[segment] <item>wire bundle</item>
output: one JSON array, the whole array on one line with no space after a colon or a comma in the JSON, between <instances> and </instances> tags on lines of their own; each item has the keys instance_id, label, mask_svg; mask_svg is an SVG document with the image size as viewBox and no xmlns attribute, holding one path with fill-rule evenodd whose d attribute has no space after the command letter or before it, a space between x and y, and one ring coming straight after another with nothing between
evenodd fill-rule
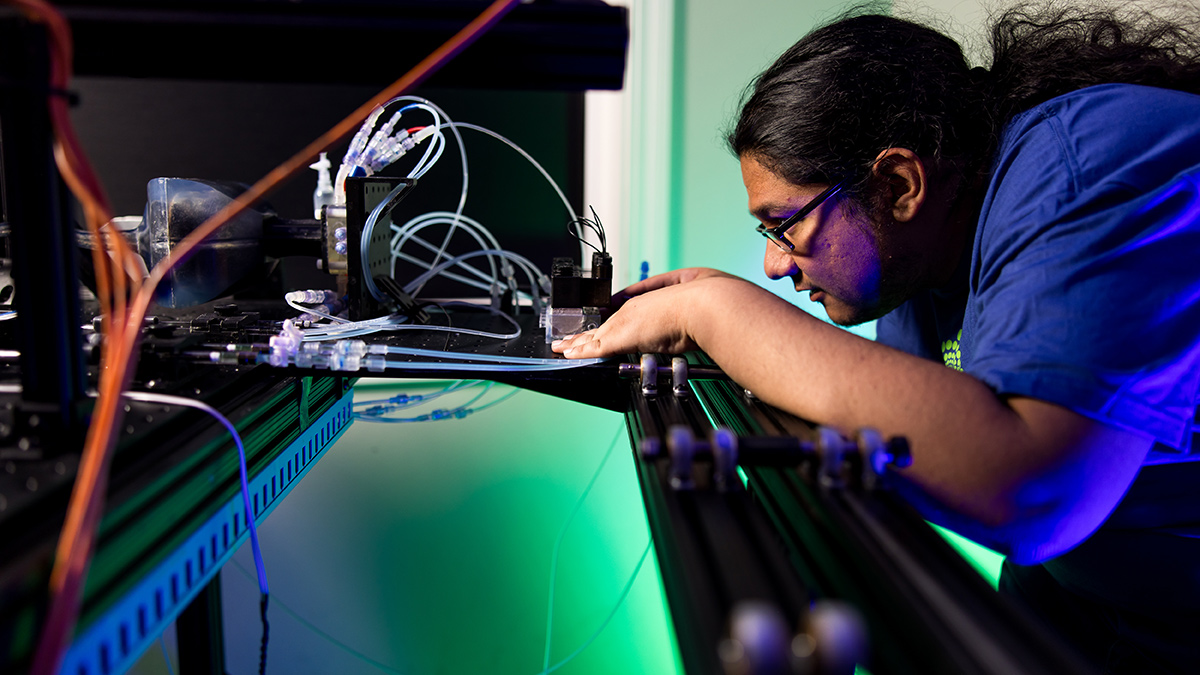
<instances>
[{"instance_id":1,"label":"wire bundle","mask_svg":"<svg viewBox=\"0 0 1200 675\"><path fill-rule=\"evenodd\" d=\"M82 205L89 233L98 244L92 249L105 338L102 350L99 390L51 574L49 608L35 654L32 672L41 675L56 673L78 617L84 578L91 558L104 503L109 466L122 411L120 400L135 370L141 327L157 286L173 266L186 259L198 243L263 198L282 183L304 170L321 152L348 135L381 104L418 85L503 17L519 0L496 0L480 15L401 78L264 177L185 238L167 259L142 280L133 252L123 239L104 226L112 219L106 197L73 132L64 96L71 75L72 49L68 24L58 12L41 0L2 0L48 28L50 54L49 111L55 135L53 154L63 179Z\"/></svg>"},{"instance_id":2,"label":"wire bundle","mask_svg":"<svg viewBox=\"0 0 1200 675\"><path fill-rule=\"evenodd\" d=\"M478 125L452 121L445 111L429 100L411 96L400 96L389 100L373 110L352 140L338 171L334 187L334 202L345 204L345 179L354 175L372 175L387 167L427 138L431 141L423 156L407 174L410 179L420 178L441 158L446 143L445 130L453 134L459 150L462 172L462 187L455 212L439 211L420 215L401 225L392 224L390 273L395 278L397 262L409 263L427 272L437 269L436 274L423 274L405 288L412 295L417 295L428 281L438 274L452 280L490 293L495 307L506 288L516 298L528 298L536 313L541 311L541 296L549 292L549 279L526 259L502 248L490 231L479 222L463 214L469 186L469 172L466 149L458 129L469 129L493 137L512 148L533 165L550 184L562 202L573 223L579 220L564 193L546 170L528 153L506 137ZM396 186L368 215L360 236L360 255L364 284L371 296L382 303L388 300L374 282L369 248L379 221L388 216L407 185L402 183ZM460 230L474 241L487 258L487 272L465 263L466 258L456 256L451 266L458 268L461 274L441 266L454 235ZM397 129L404 113L415 110L428 115L432 121L428 126ZM446 226L446 231L440 243L434 244L417 234L433 226ZM376 125L388 107L398 103L406 103L377 129ZM518 269L523 271L528 283L528 292L519 290L516 274ZM433 257L429 259L405 251L409 244L416 245Z\"/></svg>"}]
</instances>

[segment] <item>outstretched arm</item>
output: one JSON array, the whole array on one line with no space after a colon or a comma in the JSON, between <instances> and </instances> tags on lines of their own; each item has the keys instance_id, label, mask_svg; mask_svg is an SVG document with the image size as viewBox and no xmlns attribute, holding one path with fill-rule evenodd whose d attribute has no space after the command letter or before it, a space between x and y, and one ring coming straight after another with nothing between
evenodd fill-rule
<instances>
[{"instance_id":1,"label":"outstretched arm","mask_svg":"<svg viewBox=\"0 0 1200 675\"><path fill-rule=\"evenodd\" d=\"M1063 552L1090 534L1112 510L1133 479L1152 442L1148 439L1092 420L1060 406L1027 397L1000 398L974 377L859 337L822 322L761 288L738 278L713 274L639 290L602 327L554 344L554 350L574 359L637 352L675 353L700 347L734 379L765 401L811 421L849 430L870 425L886 435L905 435L910 441L915 462L901 474L946 510L927 506L925 516L953 526L983 543L1009 553L1018 562L1032 562Z\"/></svg>"}]
</instances>

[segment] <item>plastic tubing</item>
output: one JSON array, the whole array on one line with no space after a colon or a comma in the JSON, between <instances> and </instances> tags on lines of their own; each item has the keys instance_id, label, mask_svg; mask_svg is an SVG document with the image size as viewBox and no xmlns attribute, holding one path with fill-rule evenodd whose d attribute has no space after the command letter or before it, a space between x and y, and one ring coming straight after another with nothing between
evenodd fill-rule
<instances>
[{"instance_id":1,"label":"plastic tubing","mask_svg":"<svg viewBox=\"0 0 1200 675\"><path fill-rule=\"evenodd\" d=\"M448 357L464 361L477 361L486 363L523 366L548 366L552 369L567 369L573 367L579 367L570 364L591 365L609 360L611 357L572 360L564 359L549 359L525 357L514 357L475 353L453 352L415 348L388 346L385 351L388 354L434 358L444 358ZM426 365L445 365L443 364L422 364Z\"/></svg>"},{"instance_id":2,"label":"plastic tubing","mask_svg":"<svg viewBox=\"0 0 1200 675\"><path fill-rule=\"evenodd\" d=\"M492 291L492 286L486 282L499 283L499 278L489 276L473 267L462 265L459 266L479 276L479 281L444 270L439 275L462 284L485 291ZM541 300L537 294L539 285L543 282L544 275L537 269L531 269L521 261L514 261L525 274L531 285L531 292L517 290L519 297L530 298L536 308L540 311ZM403 260L428 270L429 263L416 257L397 250L392 250L393 264L398 260ZM413 239L433 251L432 245L418 238Z\"/></svg>"},{"instance_id":3,"label":"plastic tubing","mask_svg":"<svg viewBox=\"0 0 1200 675\"><path fill-rule=\"evenodd\" d=\"M435 253L444 253L444 251L423 240L415 238L416 233L427 227L443 224L460 227L473 237L481 249L489 248L496 249L501 248L492 234L478 222L466 216L453 217L456 215L446 212L431 212L408 221L403 227L392 226L394 233L391 244L393 258L397 256L399 250L411 239ZM489 255L488 259L491 269L491 281L499 281L494 257ZM440 261L435 255L434 262L427 264L426 269L430 269ZM474 272L474 268L465 265L458 266ZM489 280L482 272L477 272L481 279ZM394 277L394 259L391 270Z\"/></svg>"},{"instance_id":4,"label":"plastic tubing","mask_svg":"<svg viewBox=\"0 0 1200 675\"><path fill-rule=\"evenodd\" d=\"M412 330L422 330L436 332L443 332L489 338L500 340L509 340L519 338L521 333L519 328L513 333L502 334L470 329L447 326L436 326L412 324L381 325L352 329L342 329L340 323L327 332L302 331L304 342L314 342L335 339L346 339L385 331L392 332Z\"/></svg>"},{"instance_id":5,"label":"plastic tubing","mask_svg":"<svg viewBox=\"0 0 1200 675\"><path fill-rule=\"evenodd\" d=\"M488 256L488 261L491 272L490 276L474 267L461 262L457 266L477 276L480 280L492 284L483 287L483 290L492 291L492 285L501 283L494 256ZM402 244L397 243L398 234L393 236L391 254L391 269L393 277L395 276L395 263L399 258L428 270L435 264L428 262L402 252ZM415 232L430 226L441 224L452 224L450 220L428 219L413 227L404 242L412 241L422 246L431 252L438 253L439 249L425 240L415 236ZM469 223L464 215L464 220L458 224L461 228L474 238L481 249L491 248L499 249L498 245L489 245L484 242L479 233ZM459 279L454 275L444 271L442 275L452 279Z\"/></svg>"},{"instance_id":6,"label":"plastic tubing","mask_svg":"<svg viewBox=\"0 0 1200 675\"><path fill-rule=\"evenodd\" d=\"M311 314L331 321L338 324L350 323L347 320L322 312L314 308L305 307L293 300L289 292L284 298L286 303L291 307L299 311L303 314Z\"/></svg>"},{"instance_id":7,"label":"plastic tubing","mask_svg":"<svg viewBox=\"0 0 1200 675\"><path fill-rule=\"evenodd\" d=\"M550 184L563 203L572 220L576 220L577 216L562 190L546 170L529 154L514 142L492 130L469 123L447 121L446 126L452 129L464 128L471 129L490 136L504 143L516 151L532 164Z\"/></svg>"},{"instance_id":8,"label":"plastic tubing","mask_svg":"<svg viewBox=\"0 0 1200 675\"><path fill-rule=\"evenodd\" d=\"M449 224L472 228L484 237L489 243L491 248L500 249L498 241L490 230L474 219L464 215L441 211L434 211L412 218L402 226L392 226L396 234L393 236L392 245L393 249L404 245L409 237L413 236L427 222L431 224Z\"/></svg>"},{"instance_id":9,"label":"plastic tubing","mask_svg":"<svg viewBox=\"0 0 1200 675\"><path fill-rule=\"evenodd\" d=\"M499 397L476 407L469 407L483 396L482 393L470 401L452 409L437 411L416 417L389 417L384 414L376 415L360 415L355 418L366 422L387 423L417 423L442 419L460 419L466 415L476 413L508 400L520 392L519 388L515 389ZM434 417L438 412L442 413L440 417ZM488 383L490 389L492 383Z\"/></svg>"},{"instance_id":10,"label":"plastic tubing","mask_svg":"<svg viewBox=\"0 0 1200 675\"><path fill-rule=\"evenodd\" d=\"M364 411L355 413L355 418L370 421L405 422L422 421L418 418L387 418L386 414L409 406L404 406L389 410ZM454 407L440 411L447 414L450 418L460 411L466 410L488 393L495 383L489 381L475 380L478 387L483 389L467 401ZM429 403L434 399L430 398L416 403L417 405ZM450 393L448 390L439 393Z\"/></svg>"},{"instance_id":11,"label":"plastic tubing","mask_svg":"<svg viewBox=\"0 0 1200 675\"><path fill-rule=\"evenodd\" d=\"M443 128L449 128L458 145L461 163L462 175L462 184L459 201L455 211L456 219L460 217L463 211L468 192L469 180L468 162L465 147L460 133L443 109L427 99L414 96L397 96L384 105L400 101L413 101L425 105L438 112L445 121ZM456 225L452 225L441 248L442 254L436 257L434 263L436 265L448 244Z\"/></svg>"},{"instance_id":12,"label":"plastic tubing","mask_svg":"<svg viewBox=\"0 0 1200 675\"><path fill-rule=\"evenodd\" d=\"M423 330L437 332L445 332L504 340L517 339L521 334L520 325L511 317L501 312L488 309L491 313L504 319L513 327L513 332L504 334L449 326L434 326L405 323L390 316L353 323L341 323L321 329L311 329L301 332L304 342L313 342L334 339L344 339L386 331ZM454 306L467 303L447 303Z\"/></svg>"},{"instance_id":13,"label":"plastic tubing","mask_svg":"<svg viewBox=\"0 0 1200 675\"><path fill-rule=\"evenodd\" d=\"M464 254L441 264L436 268L430 269L406 286L406 293L408 288L423 283L433 276L444 274L444 270L453 265L461 259L491 253L496 253L516 264L524 271L531 286L529 297L531 298L536 309L540 311L541 304L539 293L547 282L543 274L529 261L518 254L507 251L479 251Z\"/></svg>"},{"instance_id":14,"label":"plastic tubing","mask_svg":"<svg viewBox=\"0 0 1200 675\"><path fill-rule=\"evenodd\" d=\"M370 213L364 225L360 238L360 257L362 268L362 275L364 283L370 294L378 301L385 301L384 295L378 290L370 271L369 251L373 230L377 221L386 211L390 213L390 209L394 206L394 200L408 185L400 182L389 193Z\"/></svg>"},{"instance_id":15,"label":"plastic tubing","mask_svg":"<svg viewBox=\"0 0 1200 675\"><path fill-rule=\"evenodd\" d=\"M430 143L420 161L409 173L409 177L414 179L422 177L440 158L444 151L446 144L444 135L440 131L436 130L430 138ZM431 160L430 157L431 152L433 156Z\"/></svg>"},{"instance_id":16,"label":"plastic tubing","mask_svg":"<svg viewBox=\"0 0 1200 675\"><path fill-rule=\"evenodd\" d=\"M474 279L447 271L443 271L442 276L453 281L481 290L490 292L493 285L477 279ZM411 263L420 267L429 267L427 262L409 254L398 251L393 251L392 258L393 264L399 260ZM471 267L472 272L486 279L487 275Z\"/></svg>"},{"instance_id":17,"label":"plastic tubing","mask_svg":"<svg viewBox=\"0 0 1200 675\"><path fill-rule=\"evenodd\" d=\"M379 301L386 300L374 282L371 272L368 253L374 228L380 218L394 207L395 197L408 186L400 183L372 211L364 225L360 238L360 257L364 284L372 297ZM420 178L440 157L445 145L444 135L437 131L432 137L421 159L410 173L408 178ZM419 109L429 113L433 118L433 126L436 131L441 125L440 109L426 103L422 101L402 107L393 117L397 117L409 109ZM377 108L360 131L371 128L386 107L394 101L405 98L399 97ZM375 139L373 137L365 146L370 148ZM430 157L436 146L438 150L430 162ZM357 157L351 167L358 166ZM344 183L341 190L344 195Z\"/></svg>"},{"instance_id":18,"label":"plastic tubing","mask_svg":"<svg viewBox=\"0 0 1200 675\"><path fill-rule=\"evenodd\" d=\"M550 364L479 363L462 362L456 363L404 362L385 362L385 368L408 370L448 370L478 372L530 372L564 370L590 365L603 361L605 359L589 359L567 360L555 360Z\"/></svg>"},{"instance_id":19,"label":"plastic tubing","mask_svg":"<svg viewBox=\"0 0 1200 675\"><path fill-rule=\"evenodd\" d=\"M351 406L355 408L369 408L373 406L387 407L393 410L398 410L430 402L442 396L464 389L484 384L485 380L457 380L440 390L425 394L412 395L400 394L385 398L377 399L355 400Z\"/></svg>"},{"instance_id":20,"label":"plastic tubing","mask_svg":"<svg viewBox=\"0 0 1200 675\"><path fill-rule=\"evenodd\" d=\"M444 261L418 277L404 287L405 292L415 296L414 289L418 289L426 282L444 270L456 264L462 260L485 255L496 255L503 256L519 264L525 264L536 271L536 267L527 259L514 252L491 249L483 250L465 253L459 256Z\"/></svg>"}]
</instances>

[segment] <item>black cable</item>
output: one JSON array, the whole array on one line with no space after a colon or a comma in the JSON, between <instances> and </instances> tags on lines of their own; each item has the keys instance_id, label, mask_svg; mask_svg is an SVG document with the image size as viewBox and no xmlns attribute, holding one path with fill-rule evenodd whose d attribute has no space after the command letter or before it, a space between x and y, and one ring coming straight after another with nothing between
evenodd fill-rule
<instances>
[{"instance_id":1,"label":"black cable","mask_svg":"<svg viewBox=\"0 0 1200 675\"><path fill-rule=\"evenodd\" d=\"M592 248L598 252L602 252L602 250L586 239L583 235L580 226L580 222L588 222L584 219L580 218L569 222L567 226L570 234L580 242Z\"/></svg>"},{"instance_id":2,"label":"black cable","mask_svg":"<svg viewBox=\"0 0 1200 675\"><path fill-rule=\"evenodd\" d=\"M599 236L603 252L607 252L606 234L603 225L596 212L594 206L588 205L591 211L594 219L589 223Z\"/></svg>"},{"instance_id":3,"label":"black cable","mask_svg":"<svg viewBox=\"0 0 1200 675\"><path fill-rule=\"evenodd\" d=\"M267 617L267 612L269 597L267 594L262 594L260 598L260 613L262 625L262 634L260 652L259 675L265 675L266 664L269 635L269 623Z\"/></svg>"},{"instance_id":4,"label":"black cable","mask_svg":"<svg viewBox=\"0 0 1200 675\"><path fill-rule=\"evenodd\" d=\"M606 233L602 224L594 208L589 206L594 219L588 219L585 217L579 217L568 222L568 231L577 239L582 243L587 245L600 253L606 253L607 249ZM582 228L586 227L596 233L600 242L600 248L596 246L584 238Z\"/></svg>"}]
</instances>

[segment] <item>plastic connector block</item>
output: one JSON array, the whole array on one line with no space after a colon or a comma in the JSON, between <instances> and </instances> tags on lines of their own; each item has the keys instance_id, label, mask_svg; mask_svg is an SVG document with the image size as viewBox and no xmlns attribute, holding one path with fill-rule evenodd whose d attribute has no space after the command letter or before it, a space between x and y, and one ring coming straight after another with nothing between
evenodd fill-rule
<instances>
[{"instance_id":1,"label":"plastic connector block","mask_svg":"<svg viewBox=\"0 0 1200 675\"><path fill-rule=\"evenodd\" d=\"M571 258L555 258L552 264L550 302L539 323L546 331L546 341L548 342L598 327L611 313L610 308L613 266L611 257L608 253L595 252L592 257L592 269L590 273L583 272Z\"/></svg>"}]
</instances>

